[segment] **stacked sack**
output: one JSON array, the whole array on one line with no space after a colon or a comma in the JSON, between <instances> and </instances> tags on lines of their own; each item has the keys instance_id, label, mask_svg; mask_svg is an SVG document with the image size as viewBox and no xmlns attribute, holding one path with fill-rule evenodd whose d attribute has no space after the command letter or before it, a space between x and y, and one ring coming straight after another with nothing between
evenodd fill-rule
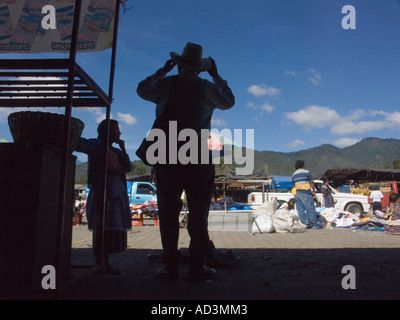
<instances>
[{"instance_id":1,"label":"stacked sack","mask_svg":"<svg viewBox=\"0 0 400 320\"><path fill-rule=\"evenodd\" d=\"M306 231L306 226L302 224L298 215L291 210L290 212L287 208L278 208L276 199L265 202L253 211L253 220L254 218L252 229L253 234L256 233L271 233L275 232L280 233L299 233Z\"/></svg>"}]
</instances>

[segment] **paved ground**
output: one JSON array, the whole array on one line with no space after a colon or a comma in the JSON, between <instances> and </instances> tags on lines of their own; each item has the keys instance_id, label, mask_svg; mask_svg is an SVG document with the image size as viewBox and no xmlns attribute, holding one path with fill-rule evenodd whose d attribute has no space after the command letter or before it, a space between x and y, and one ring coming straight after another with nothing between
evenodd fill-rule
<instances>
[{"instance_id":1,"label":"paved ground","mask_svg":"<svg viewBox=\"0 0 400 320\"><path fill-rule=\"evenodd\" d=\"M120 276L94 275L91 268L81 268L94 264L91 248L92 235L85 225L73 226L72 261L71 280L58 290L56 299L103 300L198 300L202 301L217 300L266 300L285 299L289 300L310 299L400 299L400 291L399 267L400 261L400 237L377 231L368 231L342 228L318 230L308 230L304 233L292 234L253 234L246 232L210 232L210 237L223 255L231 250L236 261L235 266L228 268L217 268L218 276L212 283L202 284L194 284L183 280L174 285L167 284L156 278L155 271L162 265L157 262L149 262L148 254L157 255L161 253L159 228L150 224L139 227L133 227L128 236L129 249L124 253L114 255L110 261L124 273ZM180 246L184 252L188 248L189 238L186 229L181 229ZM342 268L348 265L355 267L355 279L347 281L349 275L342 272ZM343 278L345 283L355 283L356 289L345 290L342 286ZM180 270L183 277L187 272L187 266L183 265ZM30 298L44 298L40 295Z\"/></svg>"}]
</instances>

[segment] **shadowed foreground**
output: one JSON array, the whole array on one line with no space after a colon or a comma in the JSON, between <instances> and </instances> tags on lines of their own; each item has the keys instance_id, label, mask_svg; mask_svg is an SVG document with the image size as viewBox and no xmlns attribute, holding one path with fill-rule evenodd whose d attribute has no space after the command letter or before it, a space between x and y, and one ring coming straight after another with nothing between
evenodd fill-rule
<instances>
[{"instance_id":1,"label":"shadowed foreground","mask_svg":"<svg viewBox=\"0 0 400 320\"><path fill-rule=\"evenodd\" d=\"M253 234L245 232L210 232L210 237L223 255L231 248L236 265L228 268L217 268L217 277L212 283L194 284L183 280L173 285L165 283L156 277L156 270L162 266L159 262L149 262L148 254L161 255L161 247L158 227L152 226L134 227L128 236L129 249L124 253L111 256L111 263L123 272L122 276L95 275L88 269L83 269L81 265L93 265L94 261L91 249L91 234L84 225L74 227L72 257L72 265L80 267L71 269L71 280L57 290L57 294L50 297L58 299L147 300L146 304L160 300L193 300L202 301L219 300L334 299L400 299L400 281L397 277L400 259L400 237L377 231L369 231L349 229L312 230L296 234ZM341 281L348 275L341 272L346 264L355 267L355 289L344 290ZM189 238L185 229L181 229L180 245L183 253L187 252ZM29 299L46 299L50 295L42 293L32 293L22 297ZM181 277L188 273L188 266L181 265Z\"/></svg>"}]
</instances>

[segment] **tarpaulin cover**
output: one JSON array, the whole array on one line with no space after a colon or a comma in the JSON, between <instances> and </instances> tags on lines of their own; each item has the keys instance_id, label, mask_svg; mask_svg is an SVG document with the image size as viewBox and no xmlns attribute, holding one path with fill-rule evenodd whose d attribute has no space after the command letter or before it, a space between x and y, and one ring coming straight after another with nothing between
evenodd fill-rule
<instances>
[{"instance_id":1,"label":"tarpaulin cover","mask_svg":"<svg viewBox=\"0 0 400 320\"><path fill-rule=\"evenodd\" d=\"M284 188L291 189L292 187L292 177L290 176L286 176L272 175L273 181L273 187L276 189L280 188Z\"/></svg>"},{"instance_id":2,"label":"tarpaulin cover","mask_svg":"<svg viewBox=\"0 0 400 320\"><path fill-rule=\"evenodd\" d=\"M346 181L352 180L356 183L370 182L391 181L400 181L400 169L329 169L318 179L325 178L330 179L331 183L339 185L347 183Z\"/></svg>"},{"instance_id":3,"label":"tarpaulin cover","mask_svg":"<svg viewBox=\"0 0 400 320\"><path fill-rule=\"evenodd\" d=\"M267 177L265 171L263 170L256 172L250 175L236 175L234 170L232 171L226 171L226 177L227 179L238 180L248 180L255 179L253 180L267 179Z\"/></svg>"}]
</instances>

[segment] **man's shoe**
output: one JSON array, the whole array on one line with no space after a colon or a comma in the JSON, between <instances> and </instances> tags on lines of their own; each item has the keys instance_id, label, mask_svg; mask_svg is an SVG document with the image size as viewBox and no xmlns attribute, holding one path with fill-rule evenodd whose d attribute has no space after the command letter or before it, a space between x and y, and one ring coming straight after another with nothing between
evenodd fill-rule
<instances>
[{"instance_id":1,"label":"man's shoe","mask_svg":"<svg viewBox=\"0 0 400 320\"><path fill-rule=\"evenodd\" d=\"M179 280L179 273L178 269L173 271L169 270L168 270L166 266L163 266L163 267L159 269L156 271L157 277L158 277L163 280L165 280L169 282L178 282Z\"/></svg>"},{"instance_id":2,"label":"man's shoe","mask_svg":"<svg viewBox=\"0 0 400 320\"><path fill-rule=\"evenodd\" d=\"M120 271L115 269L109 265L105 265L101 267L101 268L98 272L99 274L114 275L118 276L123 274Z\"/></svg>"},{"instance_id":3,"label":"man's shoe","mask_svg":"<svg viewBox=\"0 0 400 320\"><path fill-rule=\"evenodd\" d=\"M214 279L216 275L216 270L212 268L206 267L208 266L203 265L201 269L200 267L200 270L190 270L189 274L188 281L193 282L205 282L210 281Z\"/></svg>"},{"instance_id":4,"label":"man's shoe","mask_svg":"<svg viewBox=\"0 0 400 320\"><path fill-rule=\"evenodd\" d=\"M312 226L312 229L323 229L323 227L320 223L316 223L316 224Z\"/></svg>"}]
</instances>

